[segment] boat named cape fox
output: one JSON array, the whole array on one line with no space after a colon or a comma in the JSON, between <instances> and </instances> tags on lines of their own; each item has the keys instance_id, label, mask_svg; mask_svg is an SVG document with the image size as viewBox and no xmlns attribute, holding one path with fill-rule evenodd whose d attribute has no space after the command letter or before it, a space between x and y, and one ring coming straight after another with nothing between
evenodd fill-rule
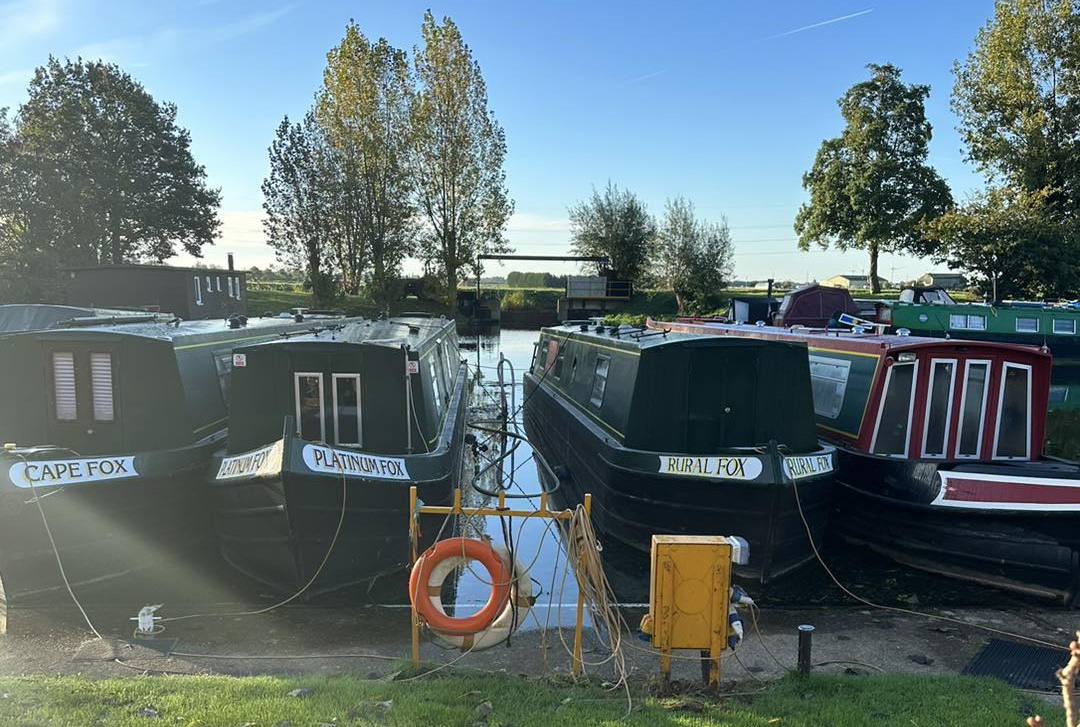
<instances>
[{"instance_id":1,"label":"boat named cape fox","mask_svg":"<svg viewBox=\"0 0 1080 727\"><path fill-rule=\"evenodd\" d=\"M0 366L8 374L0 382L0 442L8 443L0 454L0 600L16 603L65 593L57 553L71 585L102 583L138 586L137 571L206 567L214 557L212 518L203 480L213 452L223 444L228 428L229 377L235 347L319 326L316 320L234 318L183 322L170 315L100 312L89 310L30 305L3 307L3 318L16 322L0 340ZM64 312L76 315L64 321Z\"/></svg>"}]
</instances>

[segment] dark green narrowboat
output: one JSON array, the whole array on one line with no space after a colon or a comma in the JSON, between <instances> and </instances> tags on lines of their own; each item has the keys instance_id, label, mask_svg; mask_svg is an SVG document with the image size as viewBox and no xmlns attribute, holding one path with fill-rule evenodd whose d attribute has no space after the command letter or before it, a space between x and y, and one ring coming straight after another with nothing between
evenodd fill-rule
<instances>
[{"instance_id":1,"label":"dark green narrowboat","mask_svg":"<svg viewBox=\"0 0 1080 727\"><path fill-rule=\"evenodd\" d=\"M281 319L182 322L170 316L146 315L99 319L78 318L65 327L15 333L0 338L0 366L6 375L0 381L0 442L6 443L0 455L0 577L4 600L11 604L64 593L64 586L43 518L44 514L70 584L75 586L116 580L152 566L179 564L197 567L203 556L213 557L212 522L203 479L213 453L227 437L229 372L237 345L270 340L286 332L310 329L315 323ZM133 578L122 581L125 585L139 582Z\"/></svg>"},{"instance_id":2,"label":"dark green narrowboat","mask_svg":"<svg viewBox=\"0 0 1080 727\"><path fill-rule=\"evenodd\" d=\"M767 582L802 565L814 557L791 483L798 481L803 510L815 536L822 534L826 521L834 467L834 448L816 440L806 347L802 344L739 340L581 323L542 329L531 368L525 375L524 418L531 444L552 467L566 470L556 497L571 506L593 494L592 520L602 539L620 543L645 556L654 534L735 535L749 542L749 564L738 571L743 576Z\"/></svg>"},{"instance_id":3,"label":"dark green narrowboat","mask_svg":"<svg viewBox=\"0 0 1080 727\"><path fill-rule=\"evenodd\" d=\"M225 561L246 576L287 594L303 590L306 597L342 589L402 570L409 565L409 486L417 485L421 499L430 504L447 504L460 480L468 380L466 367L459 357L454 320L407 316L369 321L238 349L232 375L233 419L227 450L218 454L210 476L215 496L219 541ZM438 524L424 533L434 537Z\"/></svg>"}]
</instances>

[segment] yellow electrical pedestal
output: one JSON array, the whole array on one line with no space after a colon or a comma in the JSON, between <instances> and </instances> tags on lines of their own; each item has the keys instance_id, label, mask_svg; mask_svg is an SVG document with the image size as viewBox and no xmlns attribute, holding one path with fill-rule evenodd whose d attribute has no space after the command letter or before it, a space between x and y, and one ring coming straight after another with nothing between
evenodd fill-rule
<instances>
[{"instance_id":1,"label":"yellow electrical pedestal","mask_svg":"<svg viewBox=\"0 0 1080 727\"><path fill-rule=\"evenodd\" d=\"M715 687L720 682L720 653L728 645L729 629L729 605L733 564L745 564L748 559L748 547L745 540L735 537L705 536L653 535L651 549L650 588L650 610L641 622L641 630L651 636L650 643L661 652L660 665L662 684L666 687L670 679L672 649L698 649L703 659L708 659L708 683Z\"/></svg>"}]
</instances>

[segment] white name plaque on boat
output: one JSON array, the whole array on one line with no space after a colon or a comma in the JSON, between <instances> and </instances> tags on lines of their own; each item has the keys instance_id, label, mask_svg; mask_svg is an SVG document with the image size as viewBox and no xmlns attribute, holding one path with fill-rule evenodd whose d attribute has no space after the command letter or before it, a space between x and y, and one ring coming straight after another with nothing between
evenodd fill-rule
<instances>
[{"instance_id":1,"label":"white name plaque on boat","mask_svg":"<svg viewBox=\"0 0 1080 727\"><path fill-rule=\"evenodd\" d=\"M222 480L266 476L279 473L281 469L283 446L283 442L279 441L271 445L236 456L224 458L221 463L215 479Z\"/></svg>"},{"instance_id":2,"label":"white name plaque on boat","mask_svg":"<svg viewBox=\"0 0 1080 727\"><path fill-rule=\"evenodd\" d=\"M667 474L689 475L710 478L741 480L753 480L761 474L763 467L761 460L754 457L721 457L711 456L697 457L660 455L659 472Z\"/></svg>"},{"instance_id":3,"label":"white name plaque on boat","mask_svg":"<svg viewBox=\"0 0 1080 727\"><path fill-rule=\"evenodd\" d=\"M406 480L410 479L404 459L371 455L353 451L340 450L308 443L303 449L303 459L308 468L316 472L342 476L396 480Z\"/></svg>"},{"instance_id":4,"label":"white name plaque on boat","mask_svg":"<svg viewBox=\"0 0 1080 727\"><path fill-rule=\"evenodd\" d=\"M833 458L829 455L812 455L810 456L789 456L783 458L783 466L784 474L791 479L799 479L827 473L833 471Z\"/></svg>"},{"instance_id":5,"label":"white name plaque on boat","mask_svg":"<svg viewBox=\"0 0 1080 727\"><path fill-rule=\"evenodd\" d=\"M25 488L40 486L68 485L117 479L131 478L139 476L134 464L134 456L85 459L34 461L18 462L9 468L9 478L16 487Z\"/></svg>"}]
</instances>

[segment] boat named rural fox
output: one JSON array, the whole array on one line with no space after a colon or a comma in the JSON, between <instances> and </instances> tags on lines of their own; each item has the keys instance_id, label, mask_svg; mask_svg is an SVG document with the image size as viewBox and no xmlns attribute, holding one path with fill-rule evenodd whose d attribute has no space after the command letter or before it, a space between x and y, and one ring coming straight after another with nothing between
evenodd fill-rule
<instances>
[{"instance_id":1,"label":"boat named rural fox","mask_svg":"<svg viewBox=\"0 0 1080 727\"><path fill-rule=\"evenodd\" d=\"M740 574L765 582L789 572L814 557L791 483L798 480L804 513L815 536L824 530L834 469L834 447L816 442L805 344L740 340L572 322L542 330L530 370L525 375L524 419L531 443L551 466L567 471L557 496L571 506L582 501L585 493L593 494L592 517L601 538L618 541L639 552L648 554L653 534L715 534L743 536L749 543L749 563Z\"/></svg>"}]
</instances>

